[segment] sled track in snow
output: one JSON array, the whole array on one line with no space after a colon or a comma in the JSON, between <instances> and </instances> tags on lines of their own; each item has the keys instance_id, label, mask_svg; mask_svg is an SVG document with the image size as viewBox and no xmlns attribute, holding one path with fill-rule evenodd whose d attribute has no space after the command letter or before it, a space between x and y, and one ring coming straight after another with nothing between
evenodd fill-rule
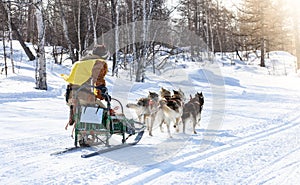
<instances>
[{"instance_id":1,"label":"sled track in snow","mask_svg":"<svg viewBox=\"0 0 300 185\"><path fill-rule=\"evenodd\" d=\"M262 139L267 138L274 135L296 127L300 125L296 120L300 119L300 115L290 117L287 121L287 123L283 123L274 127L269 128L265 130L251 134L242 138L232 139L234 140L229 141L224 145L212 148L213 149L207 149L207 146L201 146L193 152L190 152L186 154L182 155L160 162L150 165L143 167L142 169L116 181L110 182L108 184L133 183L138 182L133 179L139 179L139 175L143 176L143 182L145 183L150 182L174 170L179 169L187 165L189 165L196 161L203 161L209 158L214 157L221 155L226 155L227 152L231 152L238 149L243 146ZM300 148L298 148L291 152L296 152L300 150ZM280 160L284 158L281 156L275 160ZM188 139L193 141L193 135ZM145 174L149 174L145 180Z\"/></svg>"},{"instance_id":2,"label":"sled track in snow","mask_svg":"<svg viewBox=\"0 0 300 185\"><path fill-rule=\"evenodd\" d=\"M54 157L49 155L50 153L63 148L58 146L61 146L63 142L64 145L69 138L64 135L54 134L49 134L51 135L44 136L35 136L23 138L19 138L6 140L0 144L0 157L3 161L1 165L0 172L0 179L7 179L15 177L18 177L18 179L11 179L13 183L20 184L36 184L37 182L41 184L56 184L57 182L56 176L57 177L65 178L64 182L70 181L70 179L74 179L75 182L70 184L79 183L77 182L85 183L84 179L88 179L90 176L90 174L82 174L77 176L73 173L61 174L67 171L72 171L68 165L61 165L62 160L67 161L73 160L68 156L73 154L71 154ZM89 148L84 148L74 151L74 155L78 156L79 159L82 152L90 152L93 150ZM53 167L48 169L41 168L45 162L51 160L53 164ZM40 177L40 171L45 171L45 169L49 171L48 175L43 177L42 179L34 179L34 177ZM97 164L102 167L111 165L105 161L101 161L97 161ZM78 161L78 166L83 165L87 162ZM89 168L93 168L93 162L89 167ZM5 151L9 147L9 152ZM25 168L26 166L26 170L19 170ZM39 138L37 143L37 137Z\"/></svg>"},{"instance_id":3,"label":"sled track in snow","mask_svg":"<svg viewBox=\"0 0 300 185\"><path fill-rule=\"evenodd\" d=\"M36 158L36 156L45 155L49 155L48 152L51 151L51 145L55 146L56 142L66 138L64 136L60 136L56 134L52 134L47 136L42 137L38 136L29 137L20 139L20 138L4 140L1 142L0 149L0 158L5 160L1 165L0 174L4 177L9 174L14 173L18 173L21 177L22 175L18 169L23 166L34 166L40 162L42 163L43 158ZM36 170L28 168L25 175L23 176L30 175ZM39 138L39 142L37 142L37 137ZM50 143L50 146L46 143ZM9 152L6 150L9 149Z\"/></svg>"},{"instance_id":4,"label":"sled track in snow","mask_svg":"<svg viewBox=\"0 0 300 185\"><path fill-rule=\"evenodd\" d=\"M289 173L288 169L295 166L300 167L300 161L287 163L283 168L276 169L276 165L281 162L286 158L289 156L295 155L295 153L300 151L300 147L297 148L285 155L281 156L275 160L274 160L268 165L264 167L257 171L249 177L242 182L240 183L243 184L263 184L263 182L257 182L258 180L271 174L275 172L273 171L278 171L280 174L282 180L281 184L287 184L283 182L289 179L281 173L279 172L284 171L285 171L286 174L288 171L288 176L289 176L294 172Z\"/></svg>"}]
</instances>

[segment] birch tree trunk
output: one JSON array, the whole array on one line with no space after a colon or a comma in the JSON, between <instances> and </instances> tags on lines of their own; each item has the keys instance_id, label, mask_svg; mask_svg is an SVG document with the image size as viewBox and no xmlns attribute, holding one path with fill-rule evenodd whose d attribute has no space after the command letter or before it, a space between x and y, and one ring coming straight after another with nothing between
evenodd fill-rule
<instances>
[{"instance_id":1,"label":"birch tree trunk","mask_svg":"<svg viewBox=\"0 0 300 185\"><path fill-rule=\"evenodd\" d=\"M211 12L211 2L208 1L208 8L207 6L208 12L208 20L210 35L210 37L211 41L210 39L211 45L210 60L211 60L213 56L215 51L214 46L214 36L212 27L213 23Z\"/></svg>"},{"instance_id":2,"label":"birch tree trunk","mask_svg":"<svg viewBox=\"0 0 300 185\"><path fill-rule=\"evenodd\" d=\"M111 15L112 29L115 29L116 25L117 27L116 18L116 5L115 0L111 0ZM117 66L116 62L117 64L116 57L116 52L114 52L112 57L113 57L112 75L113 76L114 76L116 67ZM114 37L115 39L115 34Z\"/></svg>"},{"instance_id":3,"label":"birch tree trunk","mask_svg":"<svg viewBox=\"0 0 300 185\"><path fill-rule=\"evenodd\" d=\"M262 5L261 5L260 9L261 17L261 25L264 25L260 28L262 28L261 37L261 56L260 65L261 67L265 67L265 35L264 37L265 31L264 23L265 21L265 16L263 12L264 12L264 9Z\"/></svg>"},{"instance_id":4,"label":"birch tree trunk","mask_svg":"<svg viewBox=\"0 0 300 185\"><path fill-rule=\"evenodd\" d=\"M43 7L42 0L35 0L36 6L36 20L38 36L38 42L37 59L36 73L37 71L36 78L36 89L45 90L47 90L46 74L46 70L45 51L44 47L45 45L45 28L43 16Z\"/></svg>"},{"instance_id":5,"label":"birch tree trunk","mask_svg":"<svg viewBox=\"0 0 300 185\"><path fill-rule=\"evenodd\" d=\"M217 5L217 14L218 22L216 24L216 33L219 45L219 49L221 53L221 54L223 58L223 49L221 40L220 29L220 24L219 20L220 14L219 16L220 12L219 2L218 0L216 1Z\"/></svg>"},{"instance_id":6,"label":"birch tree trunk","mask_svg":"<svg viewBox=\"0 0 300 185\"><path fill-rule=\"evenodd\" d=\"M133 49L132 47L133 53L133 61L129 64L131 65L130 70L130 78L132 81L132 73L133 75L135 71L136 55L136 42L135 44L136 40L135 27L135 18L136 20L135 13L135 0L132 0L132 43L133 43L132 45Z\"/></svg>"},{"instance_id":7,"label":"birch tree trunk","mask_svg":"<svg viewBox=\"0 0 300 185\"><path fill-rule=\"evenodd\" d=\"M141 52L140 60L139 60L137 69L136 74L136 82L143 82L144 78L144 65L146 57L143 56L145 56L146 44L146 36L147 26L146 5L146 0L143 0L143 46L142 46L143 48Z\"/></svg>"},{"instance_id":8,"label":"birch tree trunk","mask_svg":"<svg viewBox=\"0 0 300 185\"><path fill-rule=\"evenodd\" d=\"M119 54L118 56L119 44L119 25L118 27L119 19L119 5L120 1L118 0L116 0L116 20L115 25L116 23L115 28L115 55L116 53L115 60L116 60L115 65L114 73L117 77L118 75L118 62Z\"/></svg>"},{"instance_id":9,"label":"birch tree trunk","mask_svg":"<svg viewBox=\"0 0 300 185\"><path fill-rule=\"evenodd\" d=\"M89 34L85 34L84 44L84 48L88 48L89 44ZM89 17L87 20L87 24L86 22L87 26L87 33L90 33L91 29L91 22Z\"/></svg>"},{"instance_id":10,"label":"birch tree trunk","mask_svg":"<svg viewBox=\"0 0 300 185\"><path fill-rule=\"evenodd\" d=\"M91 16L93 31L93 35L94 45L97 45L97 33L96 29L97 25L95 19L92 6L92 2L93 1L89 0L89 7ZM96 10L97 12L97 9Z\"/></svg>"},{"instance_id":11,"label":"birch tree trunk","mask_svg":"<svg viewBox=\"0 0 300 185\"><path fill-rule=\"evenodd\" d=\"M79 54L79 58L81 58L82 50L81 35L81 22L80 24L81 20L81 0L78 0L78 11L77 20L78 18L77 23L77 30L78 46Z\"/></svg>"},{"instance_id":12,"label":"birch tree trunk","mask_svg":"<svg viewBox=\"0 0 300 185\"><path fill-rule=\"evenodd\" d=\"M208 56L209 60L211 57L209 46L209 43L210 39L209 41L210 36L208 35L210 35L209 28L209 24L208 26L209 22L209 18L208 14L209 12L208 7L207 5L205 13L206 15L205 14L206 22L206 44Z\"/></svg>"},{"instance_id":13,"label":"birch tree trunk","mask_svg":"<svg viewBox=\"0 0 300 185\"><path fill-rule=\"evenodd\" d=\"M10 48L10 56L12 71L12 73L15 73L14 66L13 55L12 40L13 39L12 36L13 31L12 28L11 11L10 10L11 3L9 2L8 2L9 4L4 4L5 11L7 12L7 20L9 32L9 36Z\"/></svg>"}]
</instances>

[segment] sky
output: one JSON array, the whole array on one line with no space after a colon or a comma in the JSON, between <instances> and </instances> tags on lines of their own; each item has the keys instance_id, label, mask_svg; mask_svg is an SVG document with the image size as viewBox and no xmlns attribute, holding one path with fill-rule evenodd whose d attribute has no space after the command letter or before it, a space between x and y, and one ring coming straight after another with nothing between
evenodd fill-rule
<instances>
[{"instance_id":1,"label":"sky","mask_svg":"<svg viewBox=\"0 0 300 185\"><path fill-rule=\"evenodd\" d=\"M220 4L220 5L224 6L230 10L235 10L237 5L239 5L239 2L240 4L242 0L234 0L236 1L230 0L218 0ZM166 2L168 7L169 5L170 9L173 9L175 7L176 7L180 4L180 0L167 0ZM173 14L172 12L172 18L180 18L180 16L178 12L178 11L175 10Z\"/></svg>"}]
</instances>

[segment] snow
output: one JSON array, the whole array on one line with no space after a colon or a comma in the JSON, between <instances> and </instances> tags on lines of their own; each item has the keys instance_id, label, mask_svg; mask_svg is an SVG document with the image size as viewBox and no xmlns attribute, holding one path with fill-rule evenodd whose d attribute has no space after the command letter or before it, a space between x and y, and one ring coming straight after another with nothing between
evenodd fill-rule
<instances>
[{"instance_id":1,"label":"snow","mask_svg":"<svg viewBox=\"0 0 300 185\"><path fill-rule=\"evenodd\" d=\"M9 73L6 78L3 72L0 76L0 123L1 127L0 148L0 184L166 184L298 184L300 177L300 111L300 78L294 69L285 71L282 65L284 60L285 66L294 66L294 56L279 51L274 53L270 54L270 60L277 60L277 73L270 73L270 67L260 68L256 64L248 65L243 62L235 60L235 65L231 65L218 55L214 63L184 62L179 58L177 63L173 63L163 71L158 71L157 76L148 72L145 83L135 83L128 80L126 76L121 73L122 78L107 76L108 88L112 96L120 100L124 105L146 95L150 91L158 91L161 86L170 89L182 88L188 100L190 94L202 91L205 97L205 101L201 123L197 127L198 134L192 134L190 126L185 134L171 130L173 138L169 138L167 132L161 133L157 124L154 128L153 137L148 136L147 131L138 145L86 159L80 158L81 154L92 152L89 148L56 156L49 156L54 152L74 145L71 136L71 129L65 130L65 125L68 119L68 108L65 103L64 96L66 84L59 74L69 72L70 66L60 66L48 62L47 71L48 91L35 90L34 67L34 62L25 61L25 57L18 44L14 43L15 56L16 74ZM136 118L135 114L129 110L125 110L127 118ZM0 64L4 64L1 56ZM270 62L266 66L273 66ZM229 56L226 60L232 60Z\"/></svg>"}]
</instances>

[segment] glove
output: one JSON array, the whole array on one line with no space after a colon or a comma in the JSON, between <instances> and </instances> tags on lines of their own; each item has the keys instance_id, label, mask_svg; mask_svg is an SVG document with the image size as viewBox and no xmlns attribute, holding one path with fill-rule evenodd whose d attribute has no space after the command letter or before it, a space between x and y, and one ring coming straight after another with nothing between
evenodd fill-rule
<instances>
[{"instance_id":1,"label":"glove","mask_svg":"<svg viewBox=\"0 0 300 185\"><path fill-rule=\"evenodd\" d=\"M108 89L103 85L99 85L101 86L97 86L96 89L100 90L102 94L107 94L108 93Z\"/></svg>"},{"instance_id":2,"label":"glove","mask_svg":"<svg viewBox=\"0 0 300 185\"><path fill-rule=\"evenodd\" d=\"M111 101L111 96L109 94L105 94L104 97L105 101Z\"/></svg>"},{"instance_id":3,"label":"glove","mask_svg":"<svg viewBox=\"0 0 300 185\"><path fill-rule=\"evenodd\" d=\"M104 101L111 101L111 97L108 93L108 89L103 85L99 85L101 86L97 86L96 89L100 90L101 92L102 97L106 100Z\"/></svg>"}]
</instances>

